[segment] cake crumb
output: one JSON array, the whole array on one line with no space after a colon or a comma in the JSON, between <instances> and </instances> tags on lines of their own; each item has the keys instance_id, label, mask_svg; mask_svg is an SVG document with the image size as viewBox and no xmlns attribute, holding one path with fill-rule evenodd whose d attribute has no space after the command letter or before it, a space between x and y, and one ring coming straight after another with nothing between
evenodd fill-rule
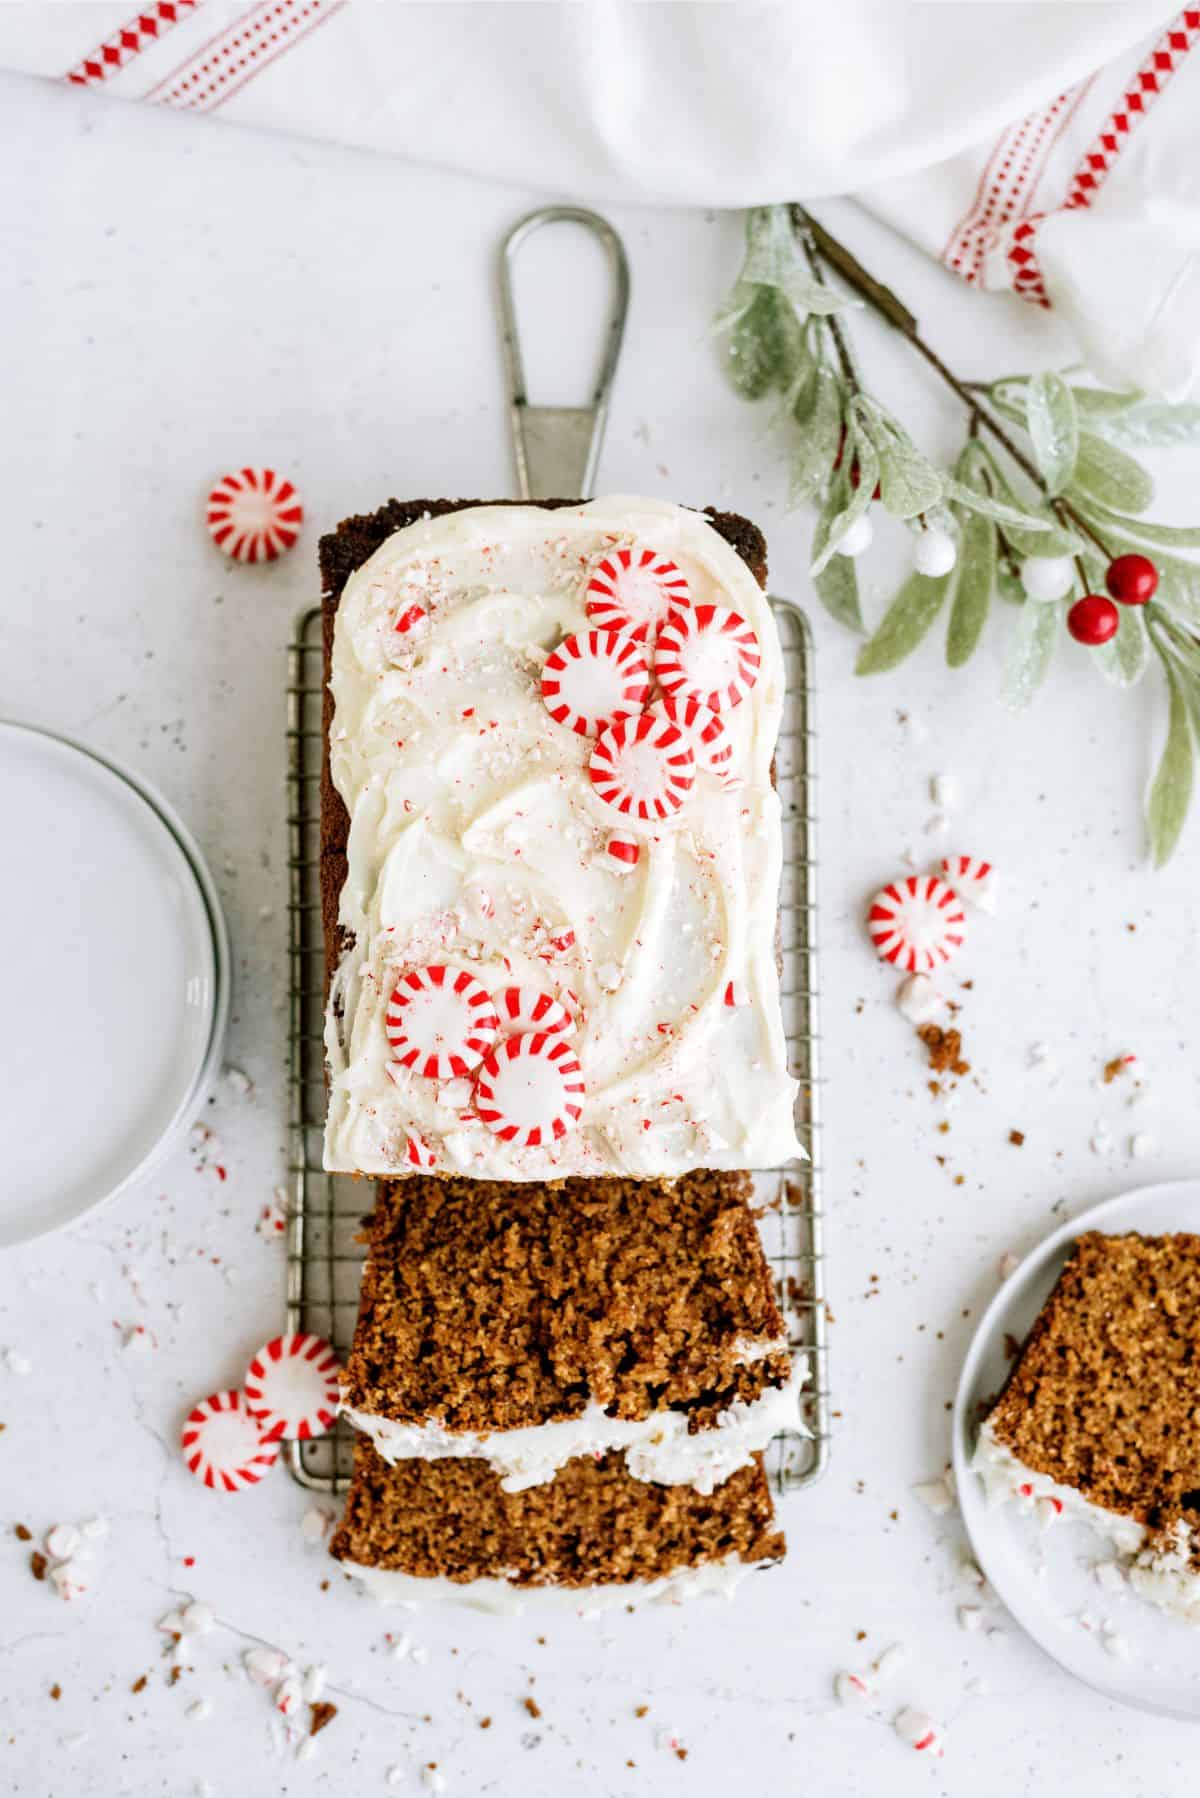
<instances>
[{"instance_id":1,"label":"cake crumb","mask_svg":"<svg viewBox=\"0 0 1200 1798\"><path fill-rule=\"evenodd\" d=\"M146 1688L148 1681L148 1676L142 1673L139 1678L132 1683L130 1689L131 1693L135 1695L139 1694Z\"/></svg>"},{"instance_id":2,"label":"cake crumb","mask_svg":"<svg viewBox=\"0 0 1200 1798\"><path fill-rule=\"evenodd\" d=\"M14 1527L14 1534L19 1541L26 1542L32 1540L32 1533L23 1523L17 1523Z\"/></svg>"},{"instance_id":3,"label":"cake crumb","mask_svg":"<svg viewBox=\"0 0 1200 1798\"><path fill-rule=\"evenodd\" d=\"M311 1713L309 1735L314 1737L329 1724L338 1715L338 1707L334 1704L327 1701L322 1701L311 1704Z\"/></svg>"},{"instance_id":4,"label":"cake crumb","mask_svg":"<svg viewBox=\"0 0 1200 1798\"><path fill-rule=\"evenodd\" d=\"M1010 1130L1008 1138L1009 1143L1014 1146L1023 1146L1026 1140L1024 1132L1014 1128Z\"/></svg>"},{"instance_id":5,"label":"cake crumb","mask_svg":"<svg viewBox=\"0 0 1200 1798\"><path fill-rule=\"evenodd\" d=\"M962 1033L956 1028L943 1028L931 1022L918 1027L917 1034L926 1049L930 1068L937 1074L951 1073L960 1078L970 1073L970 1065L962 1056Z\"/></svg>"},{"instance_id":6,"label":"cake crumb","mask_svg":"<svg viewBox=\"0 0 1200 1798\"><path fill-rule=\"evenodd\" d=\"M48 1566L47 1556L36 1550L31 1553L30 1562L31 1571L35 1580L41 1581L45 1579Z\"/></svg>"},{"instance_id":7,"label":"cake crumb","mask_svg":"<svg viewBox=\"0 0 1200 1798\"><path fill-rule=\"evenodd\" d=\"M51 1699L57 1702L62 1698L62 1689L60 1684L56 1682L49 1689L49 1695Z\"/></svg>"},{"instance_id":8,"label":"cake crumb","mask_svg":"<svg viewBox=\"0 0 1200 1798\"><path fill-rule=\"evenodd\" d=\"M492 1717L488 1715L481 1718L479 1722L479 1727L484 1730L489 1729L492 1725Z\"/></svg>"},{"instance_id":9,"label":"cake crumb","mask_svg":"<svg viewBox=\"0 0 1200 1798\"><path fill-rule=\"evenodd\" d=\"M535 1699L531 1696L527 1696L522 1699L523 1706L531 1718L537 1719L542 1716L542 1712L541 1708Z\"/></svg>"}]
</instances>

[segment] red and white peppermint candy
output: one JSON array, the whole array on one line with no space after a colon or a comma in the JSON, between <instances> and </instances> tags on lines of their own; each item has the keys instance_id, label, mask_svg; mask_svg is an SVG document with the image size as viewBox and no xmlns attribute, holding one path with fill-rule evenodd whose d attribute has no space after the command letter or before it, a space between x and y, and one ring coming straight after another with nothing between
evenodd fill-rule
<instances>
[{"instance_id":1,"label":"red and white peppermint candy","mask_svg":"<svg viewBox=\"0 0 1200 1798\"><path fill-rule=\"evenodd\" d=\"M262 1428L264 1440L271 1443L281 1440L307 1440L324 1435L334 1427L340 1397L339 1362L329 1343L310 1333L288 1333L266 1343L250 1361L245 1380L245 1399L250 1412Z\"/></svg>"},{"instance_id":2,"label":"red and white peppermint candy","mask_svg":"<svg viewBox=\"0 0 1200 1798\"><path fill-rule=\"evenodd\" d=\"M694 698L665 694L648 709L652 715L661 715L678 728L691 746L697 766L722 775L728 770L732 760L733 746L724 721L718 712L711 709Z\"/></svg>"},{"instance_id":3,"label":"red and white peppermint candy","mask_svg":"<svg viewBox=\"0 0 1200 1798\"><path fill-rule=\"evenodd\" d=\"M497 1039L499 1022L487 991L474 976L444 965L429 965L402 975L393 992L385 1016L385 1030L396 1062L434 1080L470 1073Z\"/></svg>"},{"instance_id":4,"label":"red and white peppermint candy","mask_svg":"<svg viewBox=\"0 0 1200 1798\"><path fill-rule=\"evenodd\" d=\"M229 557L245 564L275 559L297 541L303 517L303 507L294 486L271 469L244 468L224 475L213 487L207 500L206 523L215 544Z\"/></svg>"},{"instance_id":5,"label":"red and white peppermint candy","mask_svg":"<svg viewBox=\"0 0 1200 1798\"><path fill-rule=\"evenodd\" d=\"M396 633L403 637L417 630L429 621L426 608L418 603L413 602L403 608L395 619L393 628Z\"/></svg>"},{"instance_id":6,"label":"red and white peppermint candy","mask_svg":"<svg viewBox=\"0 0 1200 1798\"><path fill-rule=\"evenodd\" d=\"M965 940L966 922L959 894L937 875L911 875L891 883L875 896L868 911L868 929L880 958L913 973L929 973L953 958Z\"/></svg>"},{"instance_id":7,"label":"red and white peppermint candy","mask_svg":"<svg viewBox=\"0 0 1200 1798\"><path fill-rule=\"evenodd\" d=\"M996 907L996 874L991 862L967 855L955 855L942 859L941 868L946 878L967 904L986 912L994 912Z\"/></svg>"},{"instance_id":8,"label":"red and white peppermint candy","mask_svg":"<svg viewBox=\"0 0 1200 1798\"><path fill-rule=\"evenodd\" d=\"M510 1036L485 1058L476 1086L475 1099L477 1115L501 1140L525 1147L541 1146L564 1136L578 1124L585 1087L575 1050L561 1037L539 1031Z\"/></svg>"},{"instance_id":9,"label":"red and white peppermint candy","mask_svg":"<svg viewBox=\"0 0 1200 1798\"><path fill-rule=\"evenodd\" d=\"M642 820L665 820L682 806L694 782L694 759L692 749L680 731L663 716L647 712L635 718L617 720L602 732L588 762L588 772L598 797L623 815Z\"/></svg>"},{"instance_id":10,"label":"red and white peppermint candy","mask_svg":"<svg viewBox=\"0 0 1200 1798\"><path fill-rule=\"evenodd\" d=\"M654 672L659 685L666 694L683 699L692 698L715 712L733 708L742 702L757 682L762 659L756 634L740 615L724 606L700 605L672 615L659 632L654 655Z\"/></svg>"},{"instance_id":11,"label":"red and white peppermint candy","mask_svg":"<svg viewBox=\"0 0 1200 1798\"><path fill-rule=\"evenodd\" d=\"M251 1413L244 1392L223 1390L200 1401L188 1415L181 1432L181 1450L189 1470L209 1488L232 1493L258 1482L278 1458L279 1442L267 1440L257 1419Z\"/></svg>"},{"instance_id":12,"label":"red and white peppermint candy","mask_svg":"<svg viewBox=\"0 0 1200 1798\"><path fill-rule=\"evenodd\" d=\"M547 658L541 680L541 695L552 719L579 734L595 737L607 722L640 712L650 692L650 676L644 648L631 637L612 631L594 630L567 636Z\"/></svg>"},{"instance_id":13,"label":"red and white peppermint candy","mask_svg":"<svg viewBox=\"0 0 1200 1798\"><path fill-rule=\"evenodd\" d=\"M642 642L665 621L669 614L690 604L688 581L676 564L648 548L619 550L604 556L593 566L587 589L586 610L599 626L622 631Z\"/></svg>"},{"instance_id":14,"label":"red and white peppermint candy","mask_svg":"<svg viewBox=\"0 0 1200 1798\"><path fill-rule=\"evenodd\" d=\"M634 871L640 859L641 851L641 844L637 838L625 832L613 832L608 837L605 848L605 853L608 865L613 872L627 873Z\"/></svg>"},{"instance_id":15,"label":"red and white peppermint candy","mask_svg":"<svg viewBox=\"0 0 1200 1798\"><path fill-rule=\"evenodd\" d=\"M430 1171L435 1165L435 1154L423 1137L413 1131L406 1136L405 1159L410 1165L420 1171Z\"/></svg>"},{"instance_id":16,"label":"red and white peppermint candy","mask_svg":"<svg viewBox=\"0 0 1200 1798\"><path fill-rule=\"evenodd\" d=\"M563 1004L551 995L531 985L513 984L493 994L492 1001L499 1018L501 1031L508 1034L537 1030L549 1034L569 1030L573 1023L572 1015Z\"/></svg>"}]
</instances>

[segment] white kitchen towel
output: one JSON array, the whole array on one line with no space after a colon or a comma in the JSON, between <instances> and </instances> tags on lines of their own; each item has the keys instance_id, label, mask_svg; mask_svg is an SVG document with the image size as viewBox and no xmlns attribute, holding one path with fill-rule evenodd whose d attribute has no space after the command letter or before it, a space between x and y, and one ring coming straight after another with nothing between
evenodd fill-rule
<instances>
[{"instance_id":1,"label":"white kitchen towel","mask_svg":"<svg viewBox=\"0 0 1200 1798\"><path fill-rule=\"evenodd\" d=\"M478 3L386 3L382 0L148 0L143 10L92 0L84 4L0 4L0 65L153 104L334 139L584 198L720 206L850 192L969 281L1062 308L1089 358L1108 378L1179 392L1192 380L1197 354L1200 145L1200 9L1168 14L1161 0L995 4L986 1L794 0L792 4Z\"/></svg>"}]
</instances>

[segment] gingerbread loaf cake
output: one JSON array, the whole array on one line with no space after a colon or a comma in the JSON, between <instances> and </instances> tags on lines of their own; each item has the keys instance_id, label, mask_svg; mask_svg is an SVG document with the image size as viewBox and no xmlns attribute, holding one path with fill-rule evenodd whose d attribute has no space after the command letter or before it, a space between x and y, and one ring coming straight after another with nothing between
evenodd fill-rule
<instances>
[{"instance_id":1,"label":"gingerbread loaf cake","mask_svg":"<svg viewBox=\"0 0 1200 1798\"><path fill-rule=\"evenodd\" d=\"M419 1175L379 1186L355 1336L344 1375L343 1412L387 1460L483 1459L508 1493L544 1482L574 1458L619 1450L632 1477L711 1491L754 1457L780 1429L800 1430L804 1358L793 1364L752 1210L750 1175L703 1171L668 1180L571 1179L552 1185Z\"/></svg>"},{"instance_id":2,"label":"gingerbread loaf cake","mask_svg":"<svg viewBox=\"0 0 1200 1798\"><path fill-rule=\"evenodd\" d=\"M1200 1622L1200 1561L1194 1527L1200 1519L1200 1236L1088 1233L1080 1237L1053 1291L1035 1321L981 1430L973 1462L992 1502L1035 1508L1047 1522L1059 1517L1086 1523L1113 1542L1137 1591L1161 1606Z\"/></svg>"},{"instance_id":3,"label":"gingerbread loaf cake","mask_svg":"<svg viewBox=\"0 0 1200 1798\"><path fill-rule=\"evenodd\" d=\"M331 1552L381 1600L451 1597L486 1608L511 1608L522 1592L556 1595L584 1611L614 1599L624 1604L718 1592L728 1595L746 1571L776 1562L784 1553L784 1538L775 1528L768 1483L759 1457L708 1495L685 1485L662 1486L633 1479L619 1454L572 1460L552 1481L514 1493L505 1492L495 1474L482 1461L458 1460L385 1462L365 1439L360 1442L343 1518L332 1539Z\"/></svg>"},{"instance_id":4,"label":"gingerbread loaf cake","mask_svg":"<svg viewBox=\"0 0 1200 1798\"><path fill-rule=\"evenodd\" d=\"M330 1087L326 1167L387 1177L417 1170L512 1182L620 1175L643 1179L778 1165L798 1154L779 994L777 918L782 826L772 775L783 688L780 648L765 593L764 541L747 520L643 499L525 505L413 501L345 522L321 543L328 679L322 882L330 983L326 1036Z\"/></svg>"}]
</instances>

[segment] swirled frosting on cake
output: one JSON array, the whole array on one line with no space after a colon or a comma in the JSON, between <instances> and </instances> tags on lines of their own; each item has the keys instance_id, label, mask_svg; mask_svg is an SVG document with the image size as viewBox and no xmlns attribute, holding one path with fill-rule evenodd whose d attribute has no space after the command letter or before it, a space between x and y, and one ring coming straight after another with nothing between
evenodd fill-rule
<instances>
[{"instance_id":1,"label":"swirled frosting on cake","mask_svg":"<svg viewBox=\"0 0 1200 1798\"><path fill-rule=\"evenodd\" d=\"M472 507L398 530L346 583L337 608L332 670L331 774L351 818L340 922L348 945L333 979L325 1031L330 1080L326 1167L384 1176L423 1167L518 1181L577 1174L676 1175L692 1168L766 1168L798 1155L776 962L782 828L771 768L782 709L782 659L768 603L747 565L701 514L657 501L613 498L562 509ZM685 800L666 822L633 823L602 800L587 767L597 741L554 720L540 692L544 662L565 636L595 628L585 609L589 575L599 559L622 549L652 548L686 576L692 605L728 607L754 630L762 661L744 701L720 713L733 751L718 773L697 762ZM566 1133L534 1145L503 1139L475 1110L474 1078L435 1079L398 1061L385 1020L399 978L432 966L467 972L491 994L515 983L543 991L566 1004L585 1093ZM633 835L640 850L634 867L619 866L606 848L615 829Z\"/></svg>"}]
</instances>

